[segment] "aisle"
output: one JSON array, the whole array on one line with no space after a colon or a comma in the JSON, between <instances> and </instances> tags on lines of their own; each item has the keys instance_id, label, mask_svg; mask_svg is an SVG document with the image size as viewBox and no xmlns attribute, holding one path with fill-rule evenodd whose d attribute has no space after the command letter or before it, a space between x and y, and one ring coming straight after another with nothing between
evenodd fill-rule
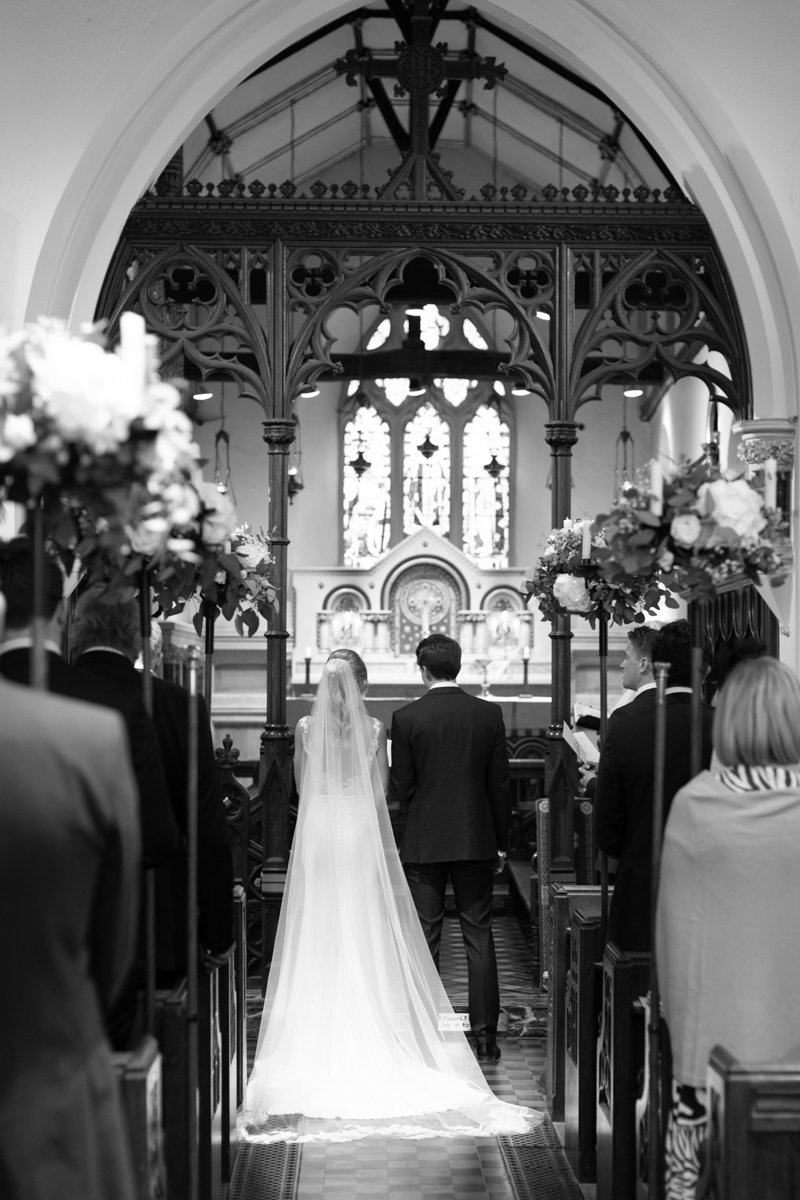
<instances>
[{"instance_id":1,"label":"aisle","mask_svg":"<svg viewBox=\"0 0 800 1200\"><path fill-rule=\"evenodd\" d=\"M237 1159L228 1200L468 1200L581 1200L581 1191L574 1181L548 1118L539 1129L523 1138L465 1138L412 1141L375 1138L359 1142L288 1147L243 1146ZM530 933L527 918L513 911L510 899L505 913L496 915L495 926L503 1010L498 1039L503 1054L499 1062L482 1066L496 1096L546 1112L545 1099L540 1084L545 1058L544 1019L532 989ZM466 971L458 918L447 916L441 961L443 979L454 1008L466 1010ZM259 997L253 996L255 1013L249 1025L251 1055L258 1026Z\"/></svg>"}]
</instances>

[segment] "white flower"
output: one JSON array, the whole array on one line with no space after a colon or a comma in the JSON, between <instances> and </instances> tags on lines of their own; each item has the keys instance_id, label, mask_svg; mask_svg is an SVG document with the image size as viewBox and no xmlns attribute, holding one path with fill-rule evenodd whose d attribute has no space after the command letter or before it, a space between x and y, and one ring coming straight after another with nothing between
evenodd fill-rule
<instances>
[{"instance_id":1,"label":"white flower","mask_svg":"<svg viewBox=\"0 0 800 1200\"><path fill-rule=\"evenodd\" d=\"M702 531L702 527L699 517L694 513L683 513L675 516L670 524L670 534L677 545L686 548L692 547L697 541Z\"/></svg>"},{"instance_id":2,"label":"white flower","mask_svg":"<svg viewBox=\"0 0 800 1200\"><path fill-rule=\"evenodd\" d=\"M553 597L565 609L575 612L585 612L590 610L592 606L592 600L583 578L568 574L561 574L556 577L553 586Z\"/></svg>"},{"instance_id":3,"label":"white flower","mask_svg":"<svg viewBox=\"0 0 800 1200\"><path fill-rule=\"evenodd\" d=\"M7 415L4 420L0 417L0 462L7 462L18 452L27 449L36 443L37 437L35 428L31 417L26 413L17 414L12 412Z\"/></svg>"},{"instance_id":4,"label":"white flower","mask_svg":"<svg viewBox=\"0 0 800 1200\"><path fill-rule=\"evenodd\" d=\"M707 512L720 527L732 530L738 539L745 543L752 543L756 541L760 532L768 522L763 512L761 497L743 478L732 480L719 479L702 485L698 492L698 502L704 507L700 510Z\"/></svg>"},{"instance_id":5,"label":"white flower","mask_svg":"<svg viewBox=\"0 0 800 1200\"><path fill-rule=\"evenodd\" d=\"M86 443L97 454L111 453L128 440L131 423L144 413L143 392L131 378L124 362L115 354L106 352L96 343L71 336L63 330L34 331L27 355L32 374L33 406L47 416L66 443Z\"/></svg>"},{"instance_id":6,"label":"white flower","mask_svg":"<svg viewBox=\"0 0 800 1200\"><path fill-rule=\"evenodd\" d=\"M239 559L244 570L256 570L262 562L271 560L266 548L255 542L248 542L241 545L236 548L236 554Z\"/></svg>"},{"instance_id":7,"label":"white flower","mask_svg":"<svg viewBox=\"0 0 800 1200\"><path fill-rule=\"evenodd\" d=\"M665 548L661 552L658 557L658 565L661 570L666 571L670 571L675 561L675 556L671 551Z\"/></svg>"},{"instance_id":8,"label":"white flower","mask_svg":"<svg viewBox=\"0 0 800 1200\"><path fill-rule=\"evenodd\" d=\"M528 611L533 612L537 611L538 607L538 598L533 593L528 599L526 603L526 607Z\"/></svg>"},{"instance_id":9,"label":"white flower","mask_svg":"<svg viewBox=\"0 0 800 1200\"><path fill-rule=\"evenodd\" d=\"M204 511L201 522L201 537L206 546L220 546L230 539L237 525L237 515L232 499L228 494L219 492L214 482L202 481L198 486L198 492Z\"/></svg>"}]
</instances>

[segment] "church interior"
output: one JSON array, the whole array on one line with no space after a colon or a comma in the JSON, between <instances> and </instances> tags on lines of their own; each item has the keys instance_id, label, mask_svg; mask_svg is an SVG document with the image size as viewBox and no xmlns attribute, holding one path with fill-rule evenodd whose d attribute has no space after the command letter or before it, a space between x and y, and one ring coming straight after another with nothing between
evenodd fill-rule
<instances>
[{"instance_id":1,"label":"church interior","mask_svg":"<svg viewBox=\"0 0 800 1200\"><path fill-rule=\"evenodd\" d=\"M213 611L199 594L163 620L164 676L205 695L223 780L234 862L236 943L228 960L200 981L199 1046L186 1032L183 992L158 993L151 1040L119 1063L141 1200L306 1200L338 1197L661 1200L652 1077L668 1069L654 1056L647 1002L649 955L620 956L604 940L608 887L570 729L601 730L625 691L619 669L630 624L544 613L529 581L553 531L597 523L631 492L691 461L746 478L780 510L791 538L798 520L794 458L800 377L800 270L793 100L800 100L794 57L800 13L788 0L709 0L707 4L500 0L468 6L445 0L378 0L371 4L231 0L83 1L56 15L40 2L11 13L0 53L12 122L0 222L0 326L13 329L44 316L102 324L111 345L120 340L125 313L139 313L156 345L160 378L178 383L208 481L267 548L270 604L246 615ZM494 886L494 920L500 974L502 1059L483 1068L496 1095L541 1111L544 1123L526 1138L252 1145L237 1141L235 1120L252 1060L297 813L292 740L298 720L310 713L329 652L345 646L361 656L369 673L368 712L385 724L421 692L414 650L432 632L457 639L463 654L459 685L499 707L506 729L514 807L507 865ZM800 1065L773 1087L716 1064L712 1196L743 1197L755 1177L768 1200L797 1193ZM647 621L686 617L716 651L750 635L797 672L797 598L790 578L781 584L723 583L704 605L684 595L650 610ZM466 980L459 929L449 902L440 975L455 1010L466 1011ZM10 502L0 508L0 535L14 536L24 515Z\"/></svg>"}]
</instances>

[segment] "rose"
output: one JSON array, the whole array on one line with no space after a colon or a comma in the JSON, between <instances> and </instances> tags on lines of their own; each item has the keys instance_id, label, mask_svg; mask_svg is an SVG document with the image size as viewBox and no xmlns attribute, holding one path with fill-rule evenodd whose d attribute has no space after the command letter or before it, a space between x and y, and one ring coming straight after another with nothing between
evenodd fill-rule
<instances>
[{"instance_id":1,"label":"rose","mask_svg":"<svg viewBox=\"0 0 800 1200\"><path fill-rule=\"evenodd\" d=\"M583 578L568 574L561 574L556 577L553 586L553 597L561 606L569 611L580 612L585 612L590 610L592 606L592 600Z\"/></svg>"},{"instance_id":2,"label":"rose","mask_svg":"<svg viewBox=\"0 0 800 1200\"><path fill-rule=\"evenodd\" d=\"M698 500L703 510L721 527L732 530L742 542L755 542L760 532L768 522L763 512L761 497L743 478L732 480L721 479L703 484L698 490Z\"/></svg>"},{"instance_id":3,"label":"rose","mask_svg":"<svg viewBox=\"0 0 800 1200\"><path fill-rule=\"evenodd\" d=\"M660 569L666 572L670 571L674 565L675 557L671 551L665 548L661 552L658 557L658 565Z\"/></svg>"},{"instance_id":4,"label":"rose","mask_svg":"<svg viewBox=\"0 0 800 1200\"><path fill-rule=\"evenodd\" d=\"M679 513L673 519L670 526L670 534L675 543L684 548L690 548L696 543L702 531L702 527L699 517L694 513Z\"/></svg>"},{"instance_id":5,"label":"rose","mask_svg":"<svg viewBox=\"0 0 800 1200\"><path fill-rule=\"evenodd\" d=\"M5 462L10 459L19 451L28 449L36 443L36 433L34 425L29 415L25 413L19 414L9 412L4 421L0 421L0 462Z\"/></svg>"},{"instance_id":6,"label":"rose","mask_svg":"<svg viewBox=\"0 0 800 1200\"><path fill-rule=\"evenodd\" d=\"M270 557L266 548L253 541L248 541L236 547L235 552L241 563L243 569L253 571L257 569L263 561L269 563Z\"/></svg>"}]
</instances>

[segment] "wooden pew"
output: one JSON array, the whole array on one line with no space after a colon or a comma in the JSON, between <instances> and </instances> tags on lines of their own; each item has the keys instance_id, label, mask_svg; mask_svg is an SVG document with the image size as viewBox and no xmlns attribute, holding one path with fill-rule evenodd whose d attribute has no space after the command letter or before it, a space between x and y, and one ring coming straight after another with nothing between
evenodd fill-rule
<instances>
[{"instance_id":1,"label":"wooden pew","mask_svg":"<svg viewBox=\"0 0 800 1200\"><path fill-rule=\"evenodd\" d=\"M162 1060L156 1040L151 1035L144 1035L133 1052L113 1054L114 1065L123 1105L135 1176L137 1200L161 1200L166 1194L166 1168L164 1159L162 1075Z\"/></svg>"},{"instance_id":2,"label":"wooden pew","mask_svg":"<svg viewBox=\"0 0 800 1200\"><path fill-rule=\"evenodd\" d=\"M697 1192L698 1197L720 1200L783 1200L800 1195L800 1063L743 1064L721 1046L714 1046L710 1056L708 1074L709 1131L704 1171Z\"/></svg>"},{"instance_id":3,"label":"wooden pew","mask_svg":"<svg viewBox=\"0 0 800 1200\"><path fill-rule=\"evenodd\" d=\"M578 1181L594 1181L596 1174L596 1053L601 987L602 934L599 897L588 895L575 901L568 932L569 956L564 1005L565 1046L564 1061L564 1149Z\"/></svg>"},{"instance_id":4,"label":"wooden pew","mask_svg":"<svg viewBox=\"0 0 800 1200\"><path fill-rule=\"evenodd\" d=\"M663 1154L667 1118L671 1101L672 1058L667 1027L662 1015L659 1025L658 1047L656 1062L652 1063L651 1044L649 1031L650 1015L650 994L638 998L634 1005L635 1013L641 1013L641 1029L643 1041L644 1067L641 1094L636 1101L635 1110L637 1190L637 1200L663 1200L664 1191ZM650 1110L650 1084L652 1071L656 1072L658 1079L658 1110L655 1116L660 1134L658 1177L654 1184L650 1179L650 1133L652 1117Z\"/></svg>"},{"instance_id":5,"label":"wooden pew","mask_svg":"<svg viewBox=\"0 0 800 1200\"><path fill-rule=\"evenodd\" d=\"M635 1200L637 1183L636 1160L635 1103L641 1091L644 1060L643 1012L638 999L649 987L650 954L622 952L613 942L606 946L603 961L600 1033L597 1044L597 1100L596 1113L597 1135L597 1200Z\"/></svg>"},{"instance_id":6,"label":"wooden pew","mask_svg":"<svg viewBox=\"0 0 800 1200\"><path fill-rule=\"evenodd\" d=\"M549 970L547 978L548 994L548 1012L546 1072L548 1105L552 1120L557 1122L564 1119L565 1000L569 955L569 934L575 905L584 905L587 912L600 912L600 888L593 885L554 883L550 885L548 902L549 912L550 946L548 956Z\"/></svg>"}]
</instances>

